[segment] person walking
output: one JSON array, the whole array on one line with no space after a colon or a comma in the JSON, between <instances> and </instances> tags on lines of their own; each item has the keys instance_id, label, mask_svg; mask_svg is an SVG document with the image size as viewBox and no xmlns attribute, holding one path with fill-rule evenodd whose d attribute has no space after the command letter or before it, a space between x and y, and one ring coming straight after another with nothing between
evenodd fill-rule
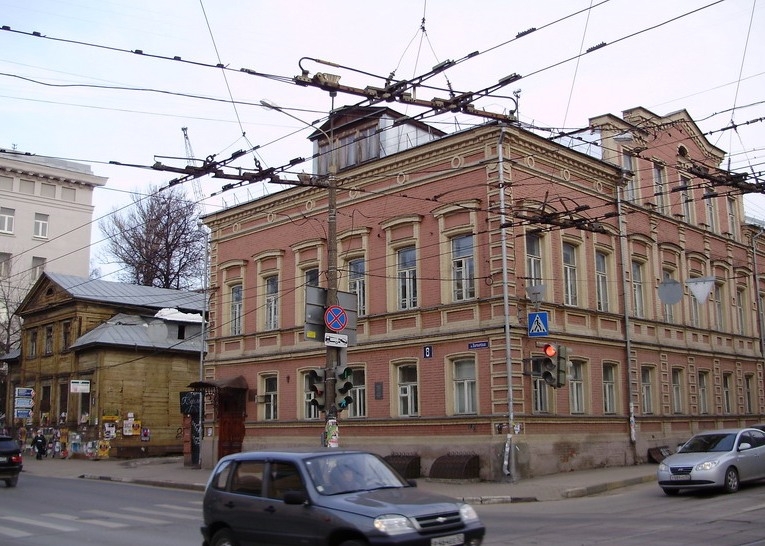
<instances>
[{"instance_id":1,"label":"person walking","mask_svg":"<svg viewBox=\"0 0 765 546\"><path fill-rule=\"evenodd\" d=\"M46 454L47 448L47 441L41 430L38 430L36 435L32 441L32 446L36 452L36 459L40 460L44 458Z\"/></svg>"}]
</instances>

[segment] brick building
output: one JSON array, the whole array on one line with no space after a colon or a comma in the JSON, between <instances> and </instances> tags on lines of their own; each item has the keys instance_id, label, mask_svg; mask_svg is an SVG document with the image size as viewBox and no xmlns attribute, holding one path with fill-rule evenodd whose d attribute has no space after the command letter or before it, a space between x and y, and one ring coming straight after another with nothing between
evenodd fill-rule
<instances>
[{"instance_id":1,"label":"brick building","mask_svg":"<svg viewBox=\"0 0 765 546\"><path fill-rule=\"evenodd\" d=\"M747 424L764 419L761 307L765 284L757 284L757 263L764 264L760 227L744 223L742 193L754 189L744 178L718 169L725 153L708 142L684 110L662 117L641 108L593 119L589 131L552 140L518 127L490 124L446 135L407 122L385 107L346 111L313 134L316 174L326 175L331 152L337 165L337 243L339 290L357 294L357 328L345 362L353 369L352 405L340 414L340 444L379 452L419 454L424 476L444 454L478 455L482 479L498 479L512 470L523 476L646 460L649 448L675 444L699 429ZM324 417L313 404L311 370L325 368L327 347L305 335L306 285L327 286L327 188L293 187L205 217L212 234L210 330L205 375L211 385L238 378L230 413L207 404L205 462L218 457L230 414L243 421L243 449L319 444ZM530 358L541 354L540 340L567 347L568 364L566 386L553 390ZM545 337L529 336L529 317L544 318Z\"/></svg>"}]
</instances>

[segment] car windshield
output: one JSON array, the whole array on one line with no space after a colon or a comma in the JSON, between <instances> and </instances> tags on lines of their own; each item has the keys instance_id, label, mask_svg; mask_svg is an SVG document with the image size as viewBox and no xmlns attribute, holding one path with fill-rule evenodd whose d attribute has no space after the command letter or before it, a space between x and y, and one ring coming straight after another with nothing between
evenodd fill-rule
<instances>
[{"instance_id":1,"label":"car windshield","mask_svg":"<svg viewBox=\"0 0 765 546\"><path fill-rule=\"evenodd\" d=\"M371 454L363 453L341 453L315 457L306 461L309 475L317 491L325 495L330 495L376 489L404 487L408 485L381 459Z\"/></svg>"},{"instance_id":2,"label":"car windshield","mask_svg":"<svg viewBox=\"0 0 765 546\"><path fill-rule=\"evenodd\" d=\"M681 447L677 452L681 453L726 452L732 450L735 442L736 437L736 433L722 433L718 434L709 434L699 435L692 438Z\"/></svg>"}]
</instances>

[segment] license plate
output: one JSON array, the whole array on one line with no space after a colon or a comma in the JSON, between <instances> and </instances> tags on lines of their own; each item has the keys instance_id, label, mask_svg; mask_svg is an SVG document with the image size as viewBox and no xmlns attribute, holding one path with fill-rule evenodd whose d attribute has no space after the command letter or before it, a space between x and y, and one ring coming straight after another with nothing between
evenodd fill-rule
<instances>
[{"instance_id":1,"label":"license plate","mask_svg":"<svg viewBox=\"0 0 765 546\"><path fill-rule=\"evenodd\" d=\"M8 462L8 458L4 456L0 456L0 463L4 463Z\"/></svg>"},{"instance_id":2,"label":"license plate","mask_svg":"<svg viewBox=\"0 0 765 546\"><path fill-rule=\"evenodd\" d=\"M456 546L464 544L464 534L461 533L453 535L431 539L431 546Z\"/></svg>"},{"instance_id":3,"label":"license plate","mask_svg":"<svg viewBox=\"0 0 765 546\"><path fill-rule=\"evenodd\" d=\"M690 481L691 477L690 475L671 475L670 478L671 481Z\"/></svg>"}]
</instances>

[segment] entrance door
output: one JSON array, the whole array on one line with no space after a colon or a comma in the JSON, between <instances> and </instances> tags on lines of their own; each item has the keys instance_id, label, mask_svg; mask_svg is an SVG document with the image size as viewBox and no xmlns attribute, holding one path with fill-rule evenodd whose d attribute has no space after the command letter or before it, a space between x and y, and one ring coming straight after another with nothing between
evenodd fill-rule
<instances>
[{"instance_id":1,"label":"entrance door","mask_svg":"<svg viewBox=\"0 0 765 546\"><path fill-rule=\"evenodd\" d=\"M218 414L220 429L218 449L218 459L219 459L229 454L241 452L245 433L245 412L246 390L242 389L221 389L218 395Z\"/></svg>"}]
</instances>

